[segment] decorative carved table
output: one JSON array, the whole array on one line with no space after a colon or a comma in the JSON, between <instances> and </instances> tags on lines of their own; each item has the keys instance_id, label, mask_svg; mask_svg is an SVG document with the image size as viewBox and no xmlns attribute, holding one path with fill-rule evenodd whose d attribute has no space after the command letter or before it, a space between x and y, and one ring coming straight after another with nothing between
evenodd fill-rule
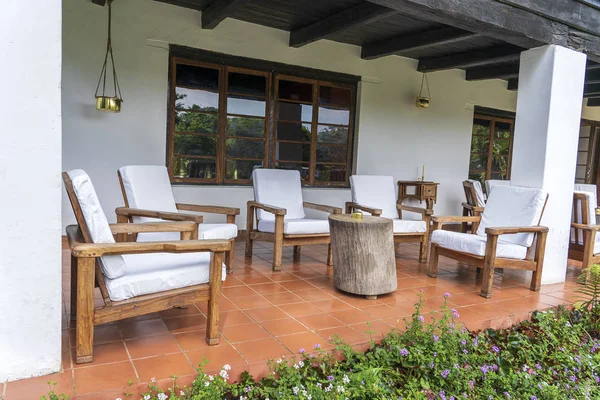
<instances>
[{"instance_id":1,"label":"decorative carved table","mask_svg":"<svg viewBox=\"0 0 600 400\"><path fill-rule=\"evenodd\" d=\"M389 293L397 290L397 283L392 220L380 217L364 216L360 219L352 217L348 214L331 214L329 220L334 271L335 287L346 292L365 296L369 299L376 299L378 295Z\"/></svg>"},{"instance_id":2,"label":"decorative carved table","mask_svg":"<svg viewBox=\"0 0 600 400\"><path fill-rule=\"evenodd\" d=\"M398 181L398 197L397 204L402 204L403 200L408 199L415 199L422 203L425 200L427 208L433 210L433 204L437 202L437 187L439 183L428 181ZM414 187L414 194L412 190L410 194L408 189Z\"/></svg>"}]
</instances>

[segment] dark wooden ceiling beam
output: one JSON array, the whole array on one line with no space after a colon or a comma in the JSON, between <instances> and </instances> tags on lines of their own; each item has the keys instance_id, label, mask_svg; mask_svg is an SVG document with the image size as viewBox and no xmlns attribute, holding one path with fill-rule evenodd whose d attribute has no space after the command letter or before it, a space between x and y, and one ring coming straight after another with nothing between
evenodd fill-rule
<instances>
[{"instance_id":1,"label":"dark wooden ceiling beam","mask_svg":"<svg viewBox=\"0 0 600 400\"><path fill-rule=\"evenodd\" d=\"M393 54L399 55L409 51L426 48L437 45L447 44L468 39L478 36L478 34L452 27L443 27L436 29L425 31L406 34L385 39L362 46L361 58L369 60Z\"/></svg>"},{"instance_id":2,"label":"dark wooden ceiling beam","mask_svg":"<svg viewBox=\"0 0 600 400\"><path fill-rule=\"evenodd\" d=\"M518 78L510 78L509 80L508 78L507 89L507 90L514 91L518 89Z\"/></svg>"},{"instance_id":3,"label":"dark wooden ceiling beam","mask_svg":"<svg viewBox=\"0 0 600 400\"><path fill-rule=\"evenodd\" d=\"M289 41L289 46L297 48L324 38L336 32L365 25L398 13L386 7L371 3L365 2L349 8L337 13L321 19L309 25L291 31Z\"/></svg>"},{"instance_id":4,"label":"dark wooden ceiling beam","mask_svg":"<svg viewBox=\"0 0 600 400\"><path fill-rule=\"evenodd\" d=\"M226 18L231 16L238 10L250 1L248 0L214 0L208 7L203 10L201 15L202 29L213 29Z\"/></svg>"},{"instance_id":5,"label":"dark wooden ceiling beam","mask_svg":"<svg viewBox=\"0 0 600 400\"><path fill-rule=\"evenodd\" d=\"M92 3L100 6L104 6L106 4L106 0L92 0Z\"/></svg>"},{"instance_id":6,"label":"dark wooden ceiling beam","mask_svg":"<svg viewBox=\"0 0 600 400\"><path fill-rule=\"evenodd\" d=\"M600 84L588 84L584 85L584 91L583 96L586 97L599 97L600 95Z\"/></svg>"},{"instance_id":7,"label":"dark wooden ceiling beam","mask_svg":"<svg viewBox=\"0 0 600 400\"><path fill-rule=\"evenodd\" d=\"M571 28L563 23L551 20L543 16L494 0L367 0L374 3L394 9L402 14L423 20L427 20L453 26L462 29L474 32L478 32L490 37L521 47L530 48L547 44L555 44L574 49L587 52L589 56L597 61L600 60L600 41L597 36ZM555 2L551 1L546 3L550 4Z\"/></svg>"},{"instance_id":8,"label":"dark wooden ceiling beam","mask_svg":"<svg viewBox=\"0 0 600 400\"><path fill-rule=\"evenodd\" d=\"M517 78L519 71L519 63L513 64L506 64L468 68L466 71L466 80L469 81L485 80L490 79L498 79Z\"/></svg>"},{"instance_id":9,"label":"dark wooden ceiling beam","mask_svg":"<svg viewBox=\"0 0 600 400\"><path fill-rule=\"evenodd\" d=\"M586 71L585 78L585 85L596 84L600 84L600 69L596 68L596 64L591 65L589 63ZM513 78L508 79L507 90L518 90L518 78Z\"/></svg>"},{"instance_id":10,"label":"dark wooden ceiling beam","mask_svg":"<svg viewBox=\"0 0 600 400\"><path fill-rule=\"evenodd\" d=\"M418 71L423 72L431 72L456 68L464 68L481 66L490 64L514 61L518 61L523 50L522 48L508 44L493 47L461 53L455 53L444 56L423 58L419 60L418 67Z\"/></svg>"},{"instance_id":11,"label":"dark wooden ceiling beam","mask_svg":"<svg viewBox=\"0 0 600 400\"><path fill-rule=\"evenodd\" d=\"M599 107L600 105L600 97L589 97L587 101L587 106L590 107Z\"/></svg>"}]
</instances>

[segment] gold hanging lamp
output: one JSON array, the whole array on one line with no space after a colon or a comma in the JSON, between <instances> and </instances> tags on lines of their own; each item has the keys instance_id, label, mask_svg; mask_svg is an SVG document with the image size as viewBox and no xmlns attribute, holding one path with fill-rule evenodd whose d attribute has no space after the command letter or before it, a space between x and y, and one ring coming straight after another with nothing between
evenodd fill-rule
<instances>
[{"instance_id":1,"label":"gold hanging lamp","mask_svg":"<svg viewBox=\"0 0 600 400\"><path fill-rule=\"evenodd\" d=\"M95 93L96 103L96 108L101 111L113 112L117 113L121 111L121 106L123 101L119 85L115 67L111 38L111 26L112 12L111 7L113 0L107 0L108 6L108 31L106 53L100 76ZM106 85L108 70L109 55L112 68L114 96L106 96ZM99 95L99 90L102 82L102 91Z\"/></svg>"},{"instance_id":2,"label":"gold hanging lamp","mask_svg":"<svg viewBox=\"0 0 600 400\"><path fill-rule=\"evenodd\" d=\"M430 104L431 98L430 91L429 87L426 73L423 73L423 75L420 90L419 95L416 99L416 100L415 104L417 108L428 108ZM424 82L426 84L427 94L427 96L423 96L423 86Z\"/></svg>"}]
</instances>

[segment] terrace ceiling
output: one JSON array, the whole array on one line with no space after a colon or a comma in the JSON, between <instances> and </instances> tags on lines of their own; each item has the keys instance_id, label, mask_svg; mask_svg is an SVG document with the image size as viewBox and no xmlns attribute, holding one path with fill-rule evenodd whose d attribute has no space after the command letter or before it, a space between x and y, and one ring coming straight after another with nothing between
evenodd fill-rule
<instances>
[{"instance_id":1,"label":"terrace ceiling","mask_svg":"<svg viewBox=\"0 0 600 400\"><path fill-rule=\"evenodd\" d=\"M361 46L361 58L368 60L394 55L418 59L418 71L432 72L454 68L465 69L466 80L508 79L508 90L515 90L518 85L519 54L522 50L547 44L555 44L583 51L589 55L584 96L596 98L591 103L600 102L600 52L600 0L153 0L202 11L202 29L215 29L226 17L283 30L290 31L289 46L300 47L324 39ZM91 0L97 4L103 4L105 0Z\"/></svg>"}]
</instances>

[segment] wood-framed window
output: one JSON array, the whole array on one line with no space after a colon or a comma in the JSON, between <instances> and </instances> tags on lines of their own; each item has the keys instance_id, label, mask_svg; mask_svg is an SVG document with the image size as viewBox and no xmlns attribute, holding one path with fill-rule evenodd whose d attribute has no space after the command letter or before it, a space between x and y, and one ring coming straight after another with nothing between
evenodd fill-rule
<instances>
[{"instance_id":1,"label":"wood-framed window","mask_svg":"<svg viewBox=\"0 0 600 400\"><path fill-rule=\"evenodd\" d=\"M514 124L514 119L479 114L475 114L473 124L470 158L469 173L469 179L479 180L484 188L484 180L509 180L512 157L512 151Z\"/></svg>"},{"instance_id":2,"label":"wood-framed window","mask_svg":"<svg viewBox=\"0 0 600 400\"><path fill-rule=\"evenodd\" d=\"M167 166L173 183L206 184L249 185L253 169L262 167L300 170L304 186L347 186L351 170L356 84L315 79L270 71L204 62L173 56L171 62Z\"/></svg>"}]
</instances>

